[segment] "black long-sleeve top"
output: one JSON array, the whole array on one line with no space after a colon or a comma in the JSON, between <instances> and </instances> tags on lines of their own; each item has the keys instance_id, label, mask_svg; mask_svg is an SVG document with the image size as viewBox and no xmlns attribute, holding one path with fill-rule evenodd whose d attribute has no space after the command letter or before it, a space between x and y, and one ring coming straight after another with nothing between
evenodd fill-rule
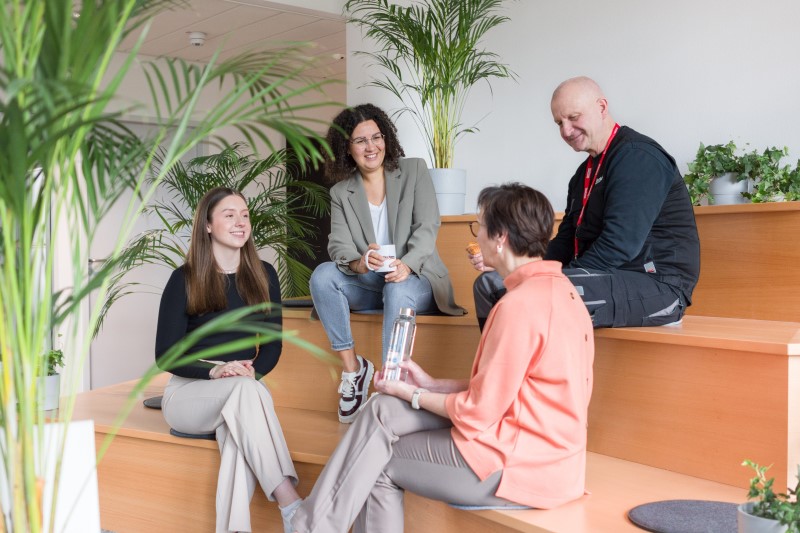
<instances>
[{"instance_id":1,"label":"black long-sleeve top","mask_svg":"<svg viewBox=\"0 0 800 533\"><path fill-rule=\"evenodd\" d=\"M699 276L700 262L699 240L693 210L685 184L672 157L653 140L627 127L621 127L611 144L586 206L582 225L576 226L582 205L586 161L581 165L570 180L565 214L555 237L549 244L545 258L560 261L565 267L604 270L620 269L645 273L682 291L688 303ZM578 257L574 252L574 239L578 239ZM597 156L594 161L595 168L599 161Z\"/></svg>"},{"instance_id":2,"label":"black long-sleeve top","mask_svg":"<svg viewBox=\"0 0 800 533\"><path fill-rule=\"evenodd\" d=\"M209 372L212 365L208 363L198 362L174 368L165 368L161 365L160 358L168 349L190 332L230 310L248 306L237 291L235 274L228 274L227 298L228 309L216 312L211 312L198 316L191 316L186 314L187 300L186 283L183 266L173 271L162 294L158 318L155 351L156 364L161 368L181 377L197 379L210 379ZM264 323L268 323L277 331L282 331L281 300L280 287L276 271L272 265L262 261L268 277L270 301L272 305L268 315L259 314ZM257 380L261 378L273 369L278 362L282 349L282 342L278 340L261 345L259 353L253 364ZM232 332L214 334L203 339L189 350L189 354L226 342L247 337L252 334ZM254 359L255 348L223 354L216 356L215 360L228 361Z\"/></svg>"}]
</instances>

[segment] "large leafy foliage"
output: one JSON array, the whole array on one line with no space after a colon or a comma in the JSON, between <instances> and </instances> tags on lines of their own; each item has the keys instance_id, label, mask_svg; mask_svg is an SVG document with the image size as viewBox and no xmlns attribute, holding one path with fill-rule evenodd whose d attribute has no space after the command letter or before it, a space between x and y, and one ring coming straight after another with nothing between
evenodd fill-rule
<instances>
[{"instance_id":1,"label":"large leafy foliage","mask_svg":"<svg viewBox=\"0 0 800 533\"><path fill-rule=\"evenodd\" d=\"M311 271L296 258L313 255L314 251L309 244L309 239L316 231L316 220L328 211L329 197L326 188L318 184L297 178L301 173L298 161L291 159L286 150L278 150L263 158L244 153L244 145L236 143L215 154L196 158L185 165L179 161L166 173L161 185L164 195L146 208L157 215L166 228L154 230L141 235L130 244L131 260L128 264L145 263L163 264L176 269L183 261L190 238L193 215L200 200L208 189L219 186L227 187L244 192L247 198L253 237L257 249L269 248L277 254L277 267L284 296L308 295L308 282Z\"/></svg>"},{"instance_id":2,"label":"large leafy foliage","mask_svg":"<svg viewBox=\"0 0 800 533\"><path fill-rule=\"evenodd\" d=\"M507 17L498 14L503 0L422 0L405 7L394 4L387 0L349 0L344 7L351 16L350 22L363 28L367 36L377 43L379 50L375 52L360 52L385 71L385 76L366 84L387 90L399 99L405 107L399 111L411 113L427 141L434 166L438 168L452 168L455 143L462 134L476 131L475 127L462 125L461 116L470 90L476 83L494 78L514 78L515 74L499 60L498 55L482 48L481 41L487 32L507 21Z\"/></svg>"},{"instance_id":3,"label":"large leafy foliage","mask_svg":"<svg viewBox=\"0 0 800 533\"><path fill-rule=\"evenodd\" d=\"M156 187L185 153L203 139L214 138L223 127L234 128L246 139L273 147L269 131L280 133L305 165L322 159L309 137L315 136L310 124L294 115L296 111L314 104L294 106L292 97L316 89L321 85L301 78L305 65L296 48L249 52L222 62L215 55L206 66L177 60L158 60L146 63L151 102L131 102L121 107L116 94L128 76L153 15L179 4L169 0L5 0L0 7L0 274L0 426L0 456L5 474L0 501L5 530L35 532L54 529L55 514L42 508L41 479L48 462L39 459L45 416L38 407L42 392L35 377L44 372L51 331L56 325L64 332L68 374L66 391L76 389L91 337L102 311L102 303L118 267L126 261L123 252L136 217L152 198ZM101 219L127 188L134 191L108 265L90 276L86 269L87 251ZM145 105L158 116L157 133L149 138L138 138L119 120L136 105ZM57 249L60 262L71 265L71 289L53 294L52 277ZM119 61L114 57L122 39L135 31L142 33L132 51ZM62 401L58 419L70 420L75 395L69 393ZM50 237L51 219L69 228L62 243ZM218 96L217 105L205 112L198 103L209 91ZM87 312L83 312L89 292L98 291L98 302ZM188 347L185 342L170 353L177 360ZM158 154L161 160L153 180L147 178ZM208 328L238 328L235 319ZM260 332L253 330L252 344Z\"/></svg>"}]
</instances>

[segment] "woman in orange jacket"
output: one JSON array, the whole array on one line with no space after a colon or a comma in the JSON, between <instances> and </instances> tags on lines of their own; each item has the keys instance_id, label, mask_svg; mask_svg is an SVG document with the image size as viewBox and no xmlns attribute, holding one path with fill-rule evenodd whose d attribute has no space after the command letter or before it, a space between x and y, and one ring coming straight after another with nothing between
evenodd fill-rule
<instances>
[{"instance_id":1,"label":"woman in orange jacket","mask_svg":"<svg viewBox=\"0 0 800 533\"><path fill-rule=\"evenodd\" d=\"M593 334L591 319L573 284L561 272L561 263L541 260L552 230L553 210L544 195L524 185L511 184L483 189L478 198L479 215L472 227L486 263L502 275L508 291L488 315L469 379L434 379L413 362L403 363L408 372L407 381L387 381L378 373L374 387L383 394L371 399L337 448L319 478L310 496L301 504L292 522L296 532L345 532L355 520L354 532L402 533L403 529L403 493L407 489L426 497L463 505L552 508L584 495L587 413L592 388Z\"/></svg>"}]
</instances>

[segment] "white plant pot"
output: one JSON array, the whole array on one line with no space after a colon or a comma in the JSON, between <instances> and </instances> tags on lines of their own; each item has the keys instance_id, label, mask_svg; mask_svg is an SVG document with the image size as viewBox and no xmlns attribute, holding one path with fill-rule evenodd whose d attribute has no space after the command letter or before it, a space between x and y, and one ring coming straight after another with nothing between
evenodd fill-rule
<instances>
[{"instance_id":1,"label":"white plant pot","mask_svg":"<svg viewBox=\"0 0 800 533\"><path fill-rule=\"evenodd\" d=\"M440 215L460 215L465 213L466 171L463 169L446 169L437 168L433 169L429 169L436 194Z\"/></svg>"},{"instance_id":2,"label":"white plant pot","mask_svg":"<svg viewBox=\"0 0 800 533\"><path fill-rule=\"evenodd\" d=\"M776 520L767 519L750 514L756 502L748 502L739 505L737 509L737 515L738 533L784 533L788 530L787 526L782 525Z\"/></svg>"},{"instance_id":3,"label":"white plant pot","mask_svg":"<svg viewBox=\"0 0 800 533\"><path fill-rule=\"evenodd\" d=\"M751 184L749 180L737 181L738 173L727 173L712 180L709 186L709 191L713 197L713 205L725 205L749 203L749 199L742 196L743 192L751 192Z\"/></svg>"},{"instance_id":4,"label":"white plant pot","mask_svg":"<svg viewBox=\"0 0 800 533\"><path fill-rule=\"evenodd\" d=\"M60 388L60 375L54 375L40 378L40 386L44 391L44 399L40 409L45 411L59 408Z\"/></svg>"},{"instance_id":5,"label":"white plant pot","mask_svg":"<svg viewBox=\"0 0 800 533\"><path fill-rule=\"evenodd\" d=\"M44 524L48 524L53 511L55 511L55 524L54 531L58 533L100 533L99 497L96 470L95 435L93 421L85 420L68 423L61 459L61 469L55 509L53 509L53 497L55 485L55 471L64 434L64 425L60 423L45 424L44 429L44 446L39 446L38 430L34 436L34 449L37 454L37 475L45 479L42 495L43 518ZM11 512L9 482L2 462L0 462L0 505L4 511ZM9 526L8 517L0 515ZM5 435L0 431L0 439L5 440Z\"/></svg>"}]
</instances>

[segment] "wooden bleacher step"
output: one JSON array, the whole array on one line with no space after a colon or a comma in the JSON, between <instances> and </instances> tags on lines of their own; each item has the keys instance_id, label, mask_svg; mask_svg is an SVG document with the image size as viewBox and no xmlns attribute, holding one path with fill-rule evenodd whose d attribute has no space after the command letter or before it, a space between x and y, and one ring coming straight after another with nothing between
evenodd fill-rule
<instances>
[{"instance_id":1,"label":"wooden bleacher step","mask_svg":"<svg viewBox=\"0 0 800 533\"><path fill-rule=\"evenodd\" d=\"M800 463L800 323L688 316L677 326L604 329L596 330L595 383L589 414L588 450L735 486L745 481L747 472L739 466L745 457L774 466L772 472L780 485L793 476L795 465ZM286 343L280 365L267 377L277 405L335 412L339 370ZM434 376L464 378L469 376L479 331L471 317L420 316L414 358ZM351 315L358 349L379 368L381 315ZM301 331L304 338L320 346L329 345L319 321L309 321L309 311L291 310L284 318L286 328Z\"/></svg>"},{"instance_id":2,"label":"wooden bleacher step","mask_svg":"<svg viewBox=\"0 0 800 533\"><path fill-rule=\"evenodd\" d=\"M788 246L800 212L800 202L695 208L701 242L702 274L688 315L678 327L610 329L596 331L595 387L590 412L587 488L593 494L551 511L464 512L411 494L406 498L406 530L468 533L482 531L571 532L640 531L624 519L626 510L643 502L665 499L693 498L743 502L748 472L738 465L746 457L772 466L777 486L784 485L800 458L800 281L800 248ZM213 531L213 501L219 457L215 442L178 439L169 435L161 414L138 406L119 434L99 470L102 526L119 531ZM286 343L280 365L267 377L301 481L299 492L306 494L346 427L337 423L335 413L339 370ZM467 226L475 215L444 217L437 246L452 278L457 302L469 310L467 317L420 317L414 358L435 376L468 377L479 338L472 301L472 283L477 275L465 259L464 246L473 239ZM121 384L80 395L75 418L94 418L99 441L120 409L131 385ZM358 351L380 365L380 316L353 315L353 329ZM302 337L324 348L329 345L319 322L310 322L308 310L292 309L284 314L284 329L299 331ZM258 489L252 507L254 531L280 531L278 511ZM147 393L158 395L167 378L163 377Z\"/></svg>"}]
</instances>

